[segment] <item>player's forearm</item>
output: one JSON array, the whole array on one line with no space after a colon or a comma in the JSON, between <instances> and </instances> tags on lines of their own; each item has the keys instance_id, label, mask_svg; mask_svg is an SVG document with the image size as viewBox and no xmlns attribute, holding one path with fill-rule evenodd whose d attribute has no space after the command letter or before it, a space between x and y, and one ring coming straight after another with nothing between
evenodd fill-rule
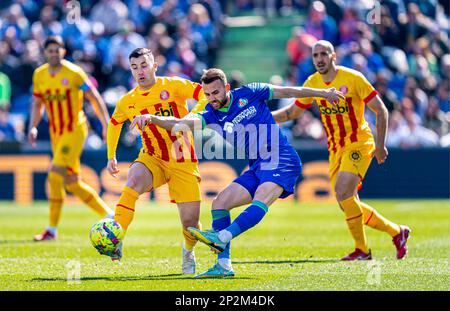
<instances>
[{"instance_id":1,"label":"player's forearm","mask_svg":"<svg viewBox=\"0 0 450 311\"><path fill-rule=\"evenodd\" d=\"M302 109L297 108L293 103L292 105L282 108L272 112L272 115L277 123L280 123L295 119L299 117L302 113Z\"/></svg>"},{"instance_id":2,"label":"player's forearm","mask_svg":"<svg viewBox=\"0 0 450 311\"><path fill-rule=\"evenodd\" d=\"M37 128L37 127L42 119L43 113L43 106L41 102L39 101L34 101L32 105L32 108L30 116L29 126L29 130L33 128Z\"/></svg>"},{"instance_id":3,"label":"player's forearm","mask_svg":"<svg viewBox=\"0 0 450 311\"><path fill-rule=\"evenodd\" d=\"M195 119L184 119L186 118L181 119L174 117L167 117L151 115L151 123L152 123L158 126L167 130L174 130L174 128L178 131L182 131L184 126L186 129L193 130L195 125Z\"/></svg>"},{"instance_id":4,"label":"player's forearm","mask_svg":"<svg viewBox=\"0 0 450 311\"><path fill-rule=\"evenodd\" d=\"M109 161L112 158L116 157L116 151L121 132L123 124L119 124L115 125L111 122L108 123L107 134L107 157Z\"/></svg>"},{"instance_id":5,"label":"player's forearm","mask_svg":"<svg viewBox=\"0 0 450 311\"><path fill-rule=\"evenodd\" d=\"M329 92L325 89L320 89L305 87L274 87L273 90L273 98L275 99L286 98L301 98L316 97L320 97L325 98Z\"/></svg>"},{"instance_id":6,"label":"player's forearm","mask_svg":"<svg viewBox=\"0 0 450 311\"><path fill-rule=\"evenodd\" d=\"M382 109L379 111L377 111L376 116L376 125L377 133L376 142L376 146L380 148L384 148L385 147L387 132L388 117L388 113L387 109Z\"/></svg>"},{"instance_id":7,"label":"player's forearm","mask_svg":"<svg viewBox=\"0 0 450 311\"><path fill-rule=\"evenodd\" d=\"M105 104L102 98L96 89L93 89L86 92L86 97L87 95L88 99L93 106L95 112L100 121L104 127L108 125L109 119L109 115Z\"/></svg>"}]
</instances>

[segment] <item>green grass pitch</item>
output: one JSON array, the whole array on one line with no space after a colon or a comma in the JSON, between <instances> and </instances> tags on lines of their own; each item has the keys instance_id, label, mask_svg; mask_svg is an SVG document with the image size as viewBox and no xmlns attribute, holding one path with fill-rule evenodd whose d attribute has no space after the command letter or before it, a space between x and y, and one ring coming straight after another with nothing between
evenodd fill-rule
<instances>
[{"instance_id":1,"label":"green grass pitch","mask_svg":"<svg viewBox=\"0 0 450 311\"><path fill-rule=\"evenodd\" d=\"M366 200L380 212L394 221L409 225L413 231L409 243L409 253L404 261L395 260L395 249L388 235L369 228L365 230L375 259L369 262L340 262L338 259L352 250L353 245L342 214L336 204L330 203L309 204L280 202L270 207L269 213L260 224L233 241L232 260L236 275L235 279L217 279L197 280L181 274L181 228L176 207L172 204L163 205L149 204L138 206L134 221L128 231L124 246L124 256L121 264L112 263L107 256L100 256L90 244L88 233L91 226L97 219L95 214L83 205L68 205L64 207L57 242L36 243L31 241L32 236L42 230L47 223L47 204L43 202L28 206L19 206L0 201L0 290L156 290L160 291L227 290L443 290L450 291L450 208L448 200ZM197 270L201 272L213 265L216 258L205 245L199 243L196 248ZM67 282L69 262L73 260L80 263L80 282ZM203 204L201 218L205 229L211 228L209 205ZM241 208L233 211L233 218L240 212Z\"/></svg>"}]
</instances>

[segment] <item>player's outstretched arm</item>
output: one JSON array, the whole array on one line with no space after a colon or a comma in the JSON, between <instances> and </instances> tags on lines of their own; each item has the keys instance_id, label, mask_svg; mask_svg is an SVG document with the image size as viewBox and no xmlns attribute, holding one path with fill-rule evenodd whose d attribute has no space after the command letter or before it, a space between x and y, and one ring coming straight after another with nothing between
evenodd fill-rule
<instances>
[{"instance_id":1,"label":"player's outstretched arm","mask_svg":"<svg viewBox=\"0 0 450 311\"><path fill-rule=\"evenodd\" d=\"M173 131L177 132L182 131L192 130L195 128L201 128L201 122L198 118L190 117L186 117L181 119L174 117L168 117L158 116L147 114L144 115L136 116L133 121L130 125L130 130L136 126L141 130L143 130L147 124L154 124L164 129Z\"/></svg>"},{"instance_id":2,"label":"player's outstretched arm","mask_svg":"<svg viewBox=\"0 0 450 311\"><path fill-rule=\"evenodd\" d=\"M106 140L107 132L107 128L109 120L109 115L107 110L106 105L98 91L94 86L90 86L90 87L85 93L86 96L89 101L93 106L94 110L102 125L102 135L103 140Z\"/></svg>"},{"instance_id":3,"label":"player's outstretched arm","mask_svg":"<svg viewBox=\"0 0 450 311\"><path fill-rule=\"evenodd\" d=\"M388 155L388 151L385 144L386 140L387 133L388 117L388 111L380 97L377 95L369 101L367 105L376 115L376 127L377 131L376 140L376 146L373 154L377 160L378 164L384 163Z\"/></svg>"},{"instance_id":4,"label":"player's outstretched arm","mask_svg":"<svg viewBox=\"0 0 450 311\"><path fill-rule=\"evenodd\" d=\"M305 110L292 103L291 105L282 108L272 112L272 115L277 123L280 123L296 119L302 115Z\"/></svg>"},{"instance_id":5,"label":"player's outstretched arm","mask_svg":"<svg viewBox=\"0 0 450 311\"><path fill-rule=\"evenodd\" d=\"M34 147L36 146L36 141L38 133L37 127L40 122L42 118L44 109L44 105L42 99L40 98L35 97L32 106L30 116L29 126L28 139L29 143Z\"/></svg>"},{"instance_id":6,"label":"player's outstretched arm","mask_svg":"<svg viewBox=\"0 0 450 311\"><path fill-rule=\"evenodd\" d=\"M340 99L346 99L343 93L339 91L334 88L325 89L321 89L305 87L290 87L276 86L272 85L273 94L272 98L276 99L285 98L297 98L318 97L323 98L330 102L333 106L338 103Z\"/></svg>"}]
</instances>

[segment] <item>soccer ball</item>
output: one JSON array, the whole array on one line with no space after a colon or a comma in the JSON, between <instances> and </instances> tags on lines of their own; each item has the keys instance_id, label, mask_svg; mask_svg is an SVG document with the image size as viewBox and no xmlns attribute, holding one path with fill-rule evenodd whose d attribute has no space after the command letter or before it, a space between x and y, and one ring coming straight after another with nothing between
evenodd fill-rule
<instances>
[{"instance_id":1,"label":"soccer ball","mask_svg":"<svg viewBox=\"0 0 450 311\"><path fill-rule=\"evenodd\" d=\"M124 231L118 222L113 219L102 219L93 225L90 231L90 239L92 244L97 250L101 254L110 256L120 245L124 237Z\"/></svg>"}]
</instances>

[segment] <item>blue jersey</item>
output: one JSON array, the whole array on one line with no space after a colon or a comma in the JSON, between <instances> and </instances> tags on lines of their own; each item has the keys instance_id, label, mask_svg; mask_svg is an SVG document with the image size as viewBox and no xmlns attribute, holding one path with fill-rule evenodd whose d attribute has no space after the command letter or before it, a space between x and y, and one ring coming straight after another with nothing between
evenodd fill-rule
<instances>
[{"instance_id":1,"label":"blue jersey","mask_svg":"<svg viewBox=\"0 0 450 311\"><path fill-rule=\"evenodd\" d=\"M272 99L272 90L269 84L262 83L252 83L230 91L230 103L228 107L216 110L209 104L205 106L205 111L199 113L203 123L203 127L208 126L217 132L236 149L241 149L245 153L245 157L249 159L251 165L260 161L268 162L276 154L278 155L280 150L288 148L292 148L284 135L276 123L265 101Z\"/></svg>"},{"instance_id":2,"label":"blue jersey","mask_svg":"<svg viewBox=\"0 0 450 311\"><path fill-rule=\"evenodd\" d=\"M265 101L272 99L272 90L270 85L262 83L252 83L229 92L231 101L228 107L215 110L209 103L204 111L198 114L201 118L203 127L208 126L220 134L227 141L237 149L243 149L249 160L249 170L234 180L248 190L252 198L257 188L264 182L272 182L281 186L284 190L280 197L284 198L293 193L297 178L301 172L301 162L295 150L288 142L285 136L276 123Z\"/></svg>"}]
</instances>

